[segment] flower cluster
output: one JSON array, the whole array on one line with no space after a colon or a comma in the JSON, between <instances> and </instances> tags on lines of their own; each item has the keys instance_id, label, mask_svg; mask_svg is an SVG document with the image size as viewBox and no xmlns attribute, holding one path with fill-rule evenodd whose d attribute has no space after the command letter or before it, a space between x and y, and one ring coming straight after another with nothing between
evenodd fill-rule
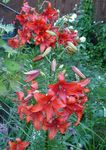
<instances>
[{"instance_id":1,"label":"flower cluster","mask_svg":"<svg viewBox=\"0 0 106 150\"><path fill-rule=\"evenodd\" d=\"M40 46L40 52L44 52L48 47L50 47L54 48L56 43L57 41L59 45L63 45L65 48L68 44L68 42L70 42L75 46L76 46L79 40L78 41L78 36L76 31L74 30L70 30L66 28L65 29L61 29L57 26L54 26L54 22L58 19L59 15L58 11L54 8L52 6L50 2L46 1L44 1L48 4L46 8L40 13L39 13L33 8L28 5L28 2L24 2L23 6L19 15L16 16L16 20L18 20L20 25L20 27L16 36L8 40L8 44L15 49L27 43L32 43Z\"/></svg>"},{"instance_id":2,"label":"flower cluster","mask_svg":"<svg viewBox=\"0 0 106 150\"><path fill-rule=\"evenodd\" d=\"M16 92L17 97L18 101L18 109L17 113L18 113L21 120L25 119L27 123L31 122L36 130L42 130L47 131L49 139L52 140L56 136L57 132L64 134L70 125L73 124L76 126L79 124L84 112L85 104L88 99L86 95L90 90L86 87L90 81L77 67L73 66L72 65L72 69L75 73L78 78L78 81L74 81L70 82L65 80L65 75L62 71L58 76L58 79L56 83L48 85L48 89L46 93L41 93L38 89L38 83L34 79L42 73L39 69L30 71L24 74L26 75L25 82L29 82L30 87L28 90L25 86L25 93L22 91ZM40 54L33 59L34 62L38 61L42 59L50 53L52 48L54 48L57 44L58 46L62 45L66 48L69 53L76 52L76 46L81 39L78 38L78 34L75 30L67 28L61 28L55 25L57 20L58 20L59 14L57 10L53 8L50 2L46 1L45 0L43 4L46 2L47 6L43 11L39 13L33 8L28 5L28 2L25 0L19 15L15 16L20 25L16 36L8 40L8 44L15 49L22 46L26 44L33 44L40 47ZM24 150L29 144L29 142L24 142L17 138L15 142L9 142L10 150L17 150L15 149ZM52 58L50 74L52 71L55 76L56 67L57 67L55 58ZM76 116L76 121L73 122L71 118L73 114ZM83 79L79 81L80 77Z\"/></svg>"},{"instance_id":3,"label":"flower cluster","mask_svg":"<svg viewBox=\"0 0 106 150\"><path fill-rule=\"evenodd\" d=\"M26 121L27 123L31 121L32 121L33 124L35 129L37 130L41 130L42 129L46 131L48 131L49 134L48 135L51 140L55 137L57 132L60 131L60 133L64 134L67 129L71 124L68 120L72 114L76 114L77 118L77 120L74 125L77 126L79 123L82 117L85 103L88 99L86 95L87 92L89 92L89 89L85 86L89 84L90 80L86 78L80 81L67 82L65 79L64 74L63 72L58 75L58 79L57 83L48 85L48 92L45 94L40 93L38 90L38 85L36 81L32 81L32 83L29 91L28 89L27 92L28 95L25 97L23 92L17 92L18 99L20 102L19 106L18 107L18 114L20 115L20 119L23 119L25 115ZM29 101L33 98L34 98L35 102L34 104L29 105ZM79 71L74 69L75 71L79 73Z\"/></svg>"}]
</instances>

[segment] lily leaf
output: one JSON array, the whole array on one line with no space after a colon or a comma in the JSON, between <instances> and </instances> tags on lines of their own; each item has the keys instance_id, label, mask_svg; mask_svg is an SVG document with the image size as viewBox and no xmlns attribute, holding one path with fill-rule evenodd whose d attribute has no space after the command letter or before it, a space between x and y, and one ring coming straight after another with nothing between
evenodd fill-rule
<instances>
[{"instance_id":1,"label":"lily leaf","mask_svg":"<svg viewBox=\"0 0 106 150\"><path fill-rule=\"evenodd\" d=\"M0 96L3 96L7 95L7 91L6 87L1 79L0 84Z\"/></svg>"},{"instance_id":2,"label":"lily leaf","mask_svg":"<svg viewBox=\"0 0 106 150\"><path fill-rule=\"evenodd\" d=\"M4 64L8 71L11 72L18 72L20 70L20 66L17 62L10 60L5 60Z\"/></svg>"}]
</instances>

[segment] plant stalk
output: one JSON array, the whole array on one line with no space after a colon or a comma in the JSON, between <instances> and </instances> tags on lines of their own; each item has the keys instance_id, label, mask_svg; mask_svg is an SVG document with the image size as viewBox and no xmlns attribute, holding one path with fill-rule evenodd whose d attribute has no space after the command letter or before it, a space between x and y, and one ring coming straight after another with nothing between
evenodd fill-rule
<instances>
[{"instance_id":1,"label":"plant stalk","mask_svg":"<svg viewBox=\"0 0 106 150\"><path fill-rule=\"evenodd\" d=\"M45 140L45 149L43 150L48 150L48 131L46 131Z\"/></svg>"},{"instance_id":2,"label":"plant stalk","mask_svg":"<svg viewBox=\"0 0 106 150\"><path fill-rule=\"evenodd\" d=\"M12 8L8 6L3 3L0 2L0 4L3 8L4 7L9 10L17 14L21 14Z\"/></svg>"}]
</instances>

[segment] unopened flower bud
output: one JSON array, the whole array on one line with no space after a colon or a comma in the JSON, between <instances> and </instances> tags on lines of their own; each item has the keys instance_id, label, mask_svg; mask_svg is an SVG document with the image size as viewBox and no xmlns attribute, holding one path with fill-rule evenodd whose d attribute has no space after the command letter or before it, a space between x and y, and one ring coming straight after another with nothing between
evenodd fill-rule
<instances>
[{"instance_id":1,"label":"unopened flower bud","mask_svg":"<svg viewBox=\"0 0 106 150\"><path fill-rule=\"evenodd\" d=\"M54 73L56 69L56 60L54 58L51 64L51 69Z\"/></svg>"},{"instance_id":2,"label":"unopened flower bud","mask_svg":"<svg viewBox=\"0 0 106 150\"><path fill-rule=\"evenodd\" d=\"M66 72L65 68L62 72L64 75Z\"/></svg>"},{"instance_id":3,"label":"unopened flower bud","mask_svg":"<svg viewBox=\"0 0 106 150\"><path fill-rule=\"evenodd\" d=\"M47 33L53 36L56 36L56 33L50 30L46 30L46 34Z\"/></svg>"},{"instance_id":4,"label":"unopened flower bud","mask_svg":"<svg viewBox=\"0 0 106 150\"><path fill-rule=\"evenodd\" d=\"M76 73L79 77L83 78L87 78L85 76L77 67L73 66L71 67L75 74Z\"/></svg>"},{"instance_id":5,"label":"unopened flower bud","mask_svg":"<svg viewBox=\"0 0 106 150\"><path fill-rule=\"evenodd\" d=\"M51 51L51 47L48 47L42 55L42 57L44 57L48 55Z\"/></svg>"},{"instance_id":6,"label":"unopened flower bud","mask_svg":"<svg viewBox=\"0 0 106 150\"><path fill-rule=\"evenodd\" d=\"M62 69L64 66L64 64L63 64L59 66L59 69Z\"/></svg>"},{"instance_id":7,"label":"unopened flower bud","mask_svg":"<svg viewBox=\"0 0 106 150\"><path fill-rule=\"evenodd\" d=\"M33 58L33 62L39 61L43 59L42 55L39 55Z\"/></svg>"},{"instance_id":8,"label":"unopened flower bud","mask_svg":"<svg viewBox=\"0 0 106 150\"><path fill-rule=\"evenodd\" d=\"M72 42L68 42L67 51L68 52L71 54L77 51L77 48Z\"/></svg>"},{"instance_id":9,"label":"unopened flower bud","mask_svg":"<svg viewBox=\"0 0 106 150\"><path fill-rule=\"evenodd\" d=\"M40 71L40 73L42 76L46 76L44 72Z\"/></svg>"},{"instance_id":10,"label":"unopened flower bud","mask_svg":"<svg viewBox=\"0 0 106 150\"><path fill-rule=\"evenodd\" d=\"M33 80L38 76L39 76L40 72L40 70L34 70L24 73L26 75L25 82L29 82Z\"/></svg>"}]
</instances>

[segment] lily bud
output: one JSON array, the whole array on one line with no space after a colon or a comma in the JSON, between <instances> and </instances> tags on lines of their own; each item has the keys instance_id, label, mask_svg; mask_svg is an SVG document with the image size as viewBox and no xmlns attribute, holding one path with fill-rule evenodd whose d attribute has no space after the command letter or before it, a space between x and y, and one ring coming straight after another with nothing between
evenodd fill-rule
<instances>
[{"instance_id":1,"label":"lily bud","mask_svg":"<svg viewBox=\"0 0 106 150\"><path fill-rule=\"evenodd\" d=\"M80 77L84 79L87 77L77 68L78 67L73 66L71 67L74 72L75 73Z\"/></svg>"},{"instance_id":2,"label":"lily bud","mask_svg":"<svg viewBox=\"0 0 106 150\"><path fill-rule=\"evenodd\" d=\"M65 68L62 72L64 75L66 72Z\"/></svg>"},{"instance_id":3,"label":"lily bud","mask_svg":"<svg viewBox=\"0 0 106 150\"><path fill-rule=\"evenodd\" d=\"M51 47L48 47L45 51L41 56L44 57L48 55L51 51Z\"/></svg>"},{"instance_id":4,"label":"lily bud","mask_svg":"<svg viewBox=\"0 0 106 150\"><path fill-rule=\"evenodd\" d=\"M67 52L72 54L73 53L77 51L77 47L71 42L67 42L68 46L67 47Z\"/></svg>"},{"instance_id":5,"label":"lily bud","mask_svg":"<svg viewBox=\"0 0 106 150\"><path fill-rule=\"evenodd\" d=\"M46 34L47 33L53 36L56 36L56 33L50 30L46 30Z\"/></svg>"},{"instance_id":6,"label":"lily bud","mask_svg":"<svg viewBox=\"0 0 106 150\"><path fill-rule=\"evenodd\" d=\"M28 100L32 99L33 95L32 94L28 94L30 95L26 96L24 100L26 101L30 101Z\"/></svg>"},{"instance_id":7,"label":"lily bud","mask_svg":"<svg viewBox=\"0 0 106 150\"><path fill-rule=\"evenodd\" d=\"M51 64L51 69L54 73L56 69L56 60L54 58Z\"/></svg>"},{"instance_id":8,"label":"lily bud","mask_svg":"<svg viewBox=\"0 0 106 150\"><path fill-rule=\"evenodd\" d=\"M59 66L59 69L62 69L64 66L64 64L63 64Z\"/></svg>"},{"instance_id":9,"label":"lily bud","mask_svg":"<svg viewBox=\"0 0 106 150\"><path fill-rule=\"evenodd\" d=\"M46 76L44 72L40 71L42 72L40 72L42 76Z\"/></svg>"},{"instance_id":10,"label":"lily bud","mask_svg":"<svg viewBox=\"0 0 106 150\"><path fill-rule=\"evenodd\" d=\"M34 70L24 73L26 75L25 82L29 82L33 80L38 76L39 76L40 72L40 70Z\"/></svg>"},{"instance_id":11,"label":"lily bud","mask_svg":"<svg viewBox=\"0 0 106 150\"><path fill-rule=\"evenodd\" d=\"M42 55L39 55L33 58L33 62L39 61L43 59Z\"/></svg>"}]
</instances>

